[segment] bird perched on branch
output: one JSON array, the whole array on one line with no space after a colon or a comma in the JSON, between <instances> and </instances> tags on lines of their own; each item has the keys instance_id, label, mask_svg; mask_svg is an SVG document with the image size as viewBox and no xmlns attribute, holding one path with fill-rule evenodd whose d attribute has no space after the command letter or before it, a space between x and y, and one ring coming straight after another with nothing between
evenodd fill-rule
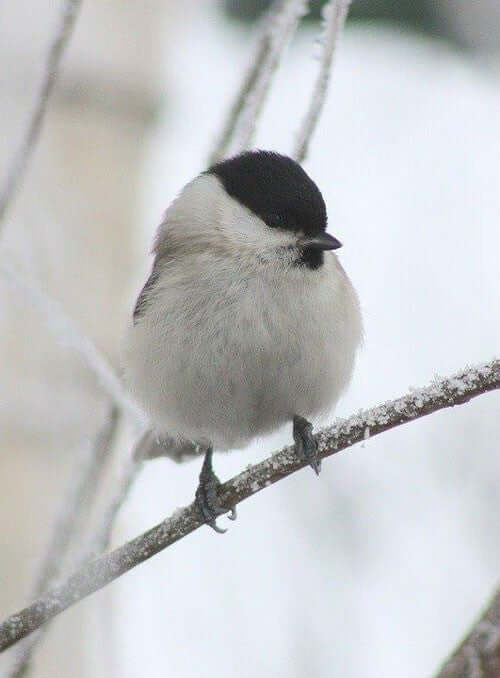
<instances>
[{"instance_id":1,"label":"bird perched on branch","mask_svg":"<svg viewBox=\"0 0 500 678\"><path fill-rule=\"evenodd\" d=\"M218 479L212 468L212 451L240 448L256 437L269 432L291 421L297 451L319 474L320 462L308 418L331 409L348 383L362 332L359 306L356 292L333 251L342 244L327 232L327 212L320 190L294 160L270 151L246 152L216 164L187 184L168 209L155 237L153 269L137 300L124 351L124 370L132 391L149 416L155 434L194 441L205 455L195 500L204 521L220 532L215 518L226 511L217 500Z\"/></svg>"}]
</instances>

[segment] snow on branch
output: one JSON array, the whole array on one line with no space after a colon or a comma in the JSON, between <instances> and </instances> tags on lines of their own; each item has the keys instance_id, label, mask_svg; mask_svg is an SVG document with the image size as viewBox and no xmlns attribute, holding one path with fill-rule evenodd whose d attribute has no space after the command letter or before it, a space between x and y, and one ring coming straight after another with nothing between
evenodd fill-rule
<instances>
[{"instance_id":1,"label":"snow on branch","mask_svg":"<svg viewBox=\"0 0 500 678\"><path fill-rule=\"evenodd\" d=\"M71 547L78 547L78 536L76 526L82 527L82 514L87 513L100 480L101 473L108 456L120 422L120 411L113 404L102 427L92 445L86 449L86 458L81 460L78 468L72 472L70 482L56 519L49 544L38 568L33 587L33 598L41 595L64 573L64 564ZM20 678L25 675L29 667L34 650L49 625L45 625L19 645L14 664L9 674L9 678ZM89 558L84 558L81 563L85 562Z\"/></svg>"},{"instance_id":2,"label":"snow on branch","mask_svg":"<svg viewBox=\"0 0 500 678\"><path fill-rule=\"evenodd\" d=\"M106 358L89 338L82 333L54 300L38 286L19 274L3 258L0 262L0 275L13 287L19 291L27 302L43 315L49 327L63 346L71 347L82 357L85 364L96 377L103 390L122 411L129 415L138 428L142 431L146 426L146 417L125 390L120 379Z\"/></svg>"},{"instance_id":3,"label":"snow on branch","mask_svg":"<svg viewBox=\"0 0 500 678\"><path fill-rule=\"evenodd\" d=\"M498 588L481 617L476 621L468 635L448 660L443 665L436 678L498 678L500 674L500 588Z\"/></svg>"},{"instance_id":4,"label":"snow on branch","mask_svg":"<svg viewBox=\"0 0 500 678\"><path fill-rule=\"evenodd\" d=\"M8 172L5 184L0 194L0 227L25 171L39 137L46 111L48 102L57 80L61 60L72 33L78 12L81 5L81 0L65 0L62 9L61 15L49 49L40 87L36 95L33 109L19 149L15 154Z\"/></svg>"},{"instance_id":5,"label":"snow on branch","mask_svg":"<svg viewBox=\"0 0 500 678\"><path fill-rule=\"evenodd\" d=\"M195 506L192 504L177 511L170 517L148 531L111 552L100 557L76 571L70 578L53 588L29 606L7 618L0 626L0 651L5 650L38 628L48 620L83 598L100 589L131 569L197 529L203 524ZM414 389L402 397L356 414L345 420L339 420L333 425L318 432L315 437L320 457L325 458L375 435L443 409L464 403L477 396L500 388L500 360L496 359L483 365L467 368L448 378L436 379L426 388ZM294 445L284 449L221 485L218 494L223 506L229 508L304 467L306 463L296 455Z\"/></svg>"},{"instance_id":6,"label":"snow on branch","mask_svg":"<svg viewBox=\"0 0 500 678\"><path fill-rule=\"evenodd\" d=\"M303 162L308 152L309 144L324 105L331 73L331 69L338 39L344 25L351 0L331 0L323 9L323 30L320 39L321 49L319 73L313 87L309 107L298 132L295 147L291 156L299 163Z\"/></svg>"},{"instance_id":7,"label":"snow on branch","mask_svg":"<svg viewBox=\"0 0 500 678\"><path fill-rule=\"evenodd\" d=\"M221 159L230 151L235 154L249 147L255 130L256 122L285 49L293 35L302 16L307 13L308 0L282 0L274 4L262 23L262 31L253 60L244 78L210 158L210 165Z\"/></svg>"},{"instance_id":8,"label":"snow on branch","mask_svg":"<svg viewBox=\"0 0 500 678\"><path fill-rule=\"evenodd\" d=\"M92 534L89 543L84 546L81 559L82 563L90 557L97 555L108 548L116 517L127 497L133 484L140 472L143 458L148 454L148 450L155 440L153 435L148 431L141 436L133 447L132 454L128 454L121 462L118 475L113 492L109 495L107 504L102 510L98 527Z\"/></svg>"}]
</instances>

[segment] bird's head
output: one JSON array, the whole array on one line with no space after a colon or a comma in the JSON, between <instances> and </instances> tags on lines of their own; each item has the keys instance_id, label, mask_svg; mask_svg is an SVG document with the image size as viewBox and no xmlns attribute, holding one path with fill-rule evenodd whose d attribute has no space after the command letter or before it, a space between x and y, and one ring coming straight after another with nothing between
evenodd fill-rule
<instances>
[{"instance_id":1,"label":"bird's head","mask_svg":"<svg viewBox=\"0 0 500 678\"><path fill-rule=\"evenodd\" d=\"M325 250L333 250L341 247L341 243L327 232L327 211L321 192L299 164L290 158L271 151L249 151L215 164L186 186L167 211L165 221L158 235L155 248L157 254L174 250L188 252L212 250L221 256L253 257L265 263L285 262L315 270L323 264Z\"/></svg>"}]
</instances>

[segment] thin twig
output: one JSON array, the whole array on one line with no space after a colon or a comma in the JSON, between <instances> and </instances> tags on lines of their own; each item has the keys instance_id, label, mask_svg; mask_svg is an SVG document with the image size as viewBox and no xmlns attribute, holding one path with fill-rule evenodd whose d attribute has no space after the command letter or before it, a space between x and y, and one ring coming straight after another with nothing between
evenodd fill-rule
<instances>
[{"instance_id":1,"label":"thin twig","mask_svg":"<svg viewBox=\"0 0 500 678\"><path fill-rule=\"evenodd\" d=\"M292 156L299 163L303 162L308 152L309 144L324 105L329 84L333 59L339 36L343 28L351 0L331 0L323 9L324 28L320 39L322 47L319 72L311 95L309 107L298 132L295 147Z\"/></svg>"},{"instance_id":2,"label":"thin twig","mask_svg":"<svg viewBox=\"0 0 500 678\"><path fill-rule=\"evenodd\" d=\"M114 491L110 493L107 507L102 512L100 524L91 537L89 543L85 545L75 563L76 567L82 565L91 558L98 555L107 549L111 540L112 531L117 515L127 498L131 488L140 472L144 461L162 456L166 456L176 461L181 461L187 457L199 456L198 447L190 441L179 441L174 438L159 442L151 431L146 431L135 444L131 455L127 455L123 463Z\"/></svg>"},{"instance_id":3,"label":"thin twig","mask_svg":"<svg viewBox=\"0 0 500 678\"><path fill-rule=\"evenodd\" d=\"M94 557L105 550L109 546L112 530L117 515L128 495L130 490L142 467L144 458L147 457L147 451L153 443L154 437L152 433L146 432L139 439L130 455L124 460L116 486L110 497L107 508L104 509L98 528L91 537L90 541L83 549L80 558L76 563L77 567L87 561L90 557Z\"/></svg>"},{"instance_id":4,"label":"thin twig","mask_svg":"<svg viewBox=\"0 0 500 678\"><path fill-rule=\"evenodd\" d=\"M106 358L90 339L82 333L60 307L57 302L53 299L37 285L29 282L27 278L20 275L4 260L0 260L0 273L8 283L21 292L24 299L43 315L49 327L53 332L60 343L75 350L83 359L86 366L93 372L104 391L114 403L130 416L141 432L146 426L146 417L125 390L120 379Z\"/></svg>"},{"instance_id":5,"label":"thin twig","mask_svg":"<svg viewBox=\"0 0 500 678\"><path fill-rule=\"evenodd\" d=\"M61 576L64 561L67 555L71 542L75 542L76 527L81 521L82 516L91 504L105 463L117 431L121 414L116 406L112 406L103 427L99 432L81 469L76 469L71 475L71 481L54 526L52 536L35 581L31 598L39 597ZM8 676L12 678L23 678L29 670L33 651L49 626L45 625L25 641Z\"/></svg>"},{"instance_id":6,"label":"thin twig","mask_svg":"<svg viewBox=\"0 0 500 678\"><path fill-rule=\"evenodd\" d=\"M255 86L256 81L266 61L271 45L270 38L268 32L268 22L272 20L273 16L280 4L280 0L275 0L269 9L264 15L260 22L260 35L252 61L249 67L245 73L241 85L231 106L226 120L210 154L208 164L211 165L222 159L226 153L231 141L242 110L247 99L248 94Z\"/></svg>"},{"instance_id":7,"label":"thin twig","mask_svg":"<svg viewBox=\"0 0 500 678\"><path fill-rule=\"evenodd\" d=\"M120 420L119 410L113 405L109 414L92 447L89 457L86 461L85 467L72 473L71 485L63 503L63 510L59 513L52 539L50 551L39 572L35 586L35 595L40 595L59 574L58 570L71 540L74 536L72 530L82 507L89 507L101 476L101 472L106 461L118 428Z\"/></svg>"},{"instance_id":8,"label":"thin twig","mask_svg":"<svg viewBox=\"0 0 500 678\"><path fill-rule=\"evenodd\" d=\"M467 636L452 655L441 668L435 678L498 678L500 674L500 588L498 588L482 615L476 622Z\"/></svg>"},{"instance_id":9,"label":"thin twig","mask_svg":"<svg viewBox=\"0 0 500 678\"><path fill-rule=\"evenodd\" d=\"M28 125L19 148L15 154L8 172L5 184L0 195L0 228L15 194L19 187L30 158L39 138L48 103L58 77L61 60L72 33L77 15L81 5L81 0L65 0L57 28L48 52L46 63L39 90L36 95L33 110L29 119Z\"/></svg>"},{"instance_id":10,"label":"thin twig","mask_svg":"<svg viewBox=\"0 0 500 678\"><path fill-rule=\"evenodd\" d=\"M255 130L255 126L274 76L286 47L294 33L301 18L307 12L308 0L280 0L265 17L261 37L251 64L244 78L215 147L210 157L210 165L222 159L229 150L233 153L237 153L249 147Z\"/></svg>"},{"instance_id":11,"label":"thin twig","mask_svg":"<svg viewBox=\"0 0 500 678\"><path fill-rule=\"evenodd\" d=\"M194 504L190 504L158 525L108 554L104 555L75 572L72 576L24 609L8 617L0 626L0 651L6 649L76 602L105 586L115 579L200 527L203 523ZM500 388L500 359L479 366L468 368L448 378L437 379L427 388L413 390L402 397L354 415L318 432L315 436L320 458L326 458L363 440L442 409L462 404L479 395ZM304 460L297 457L294 446L286 448L223 484L218 493L221 504L228 509L305 466Z\"/></svg>"}]
</instances>

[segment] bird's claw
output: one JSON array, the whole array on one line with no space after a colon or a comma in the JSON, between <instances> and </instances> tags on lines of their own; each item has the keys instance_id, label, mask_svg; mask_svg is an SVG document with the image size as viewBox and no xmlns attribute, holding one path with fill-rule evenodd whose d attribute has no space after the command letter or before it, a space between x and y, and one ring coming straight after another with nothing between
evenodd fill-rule
<instances>
[{"instance_id":1,"label":"bird's claw","mask_svg":"<svg viewBox=\"0 0 500 678\"><path fill-rule=\"evenodd\" d=\"M206 452L201 472L199 478L199 484L195 494L195 503L203 521L215 531L221 534L226 532L227 530L217 525L216 518L228 511L220 502L217 495L217 490L221 484L212 467L213 448L209 447ZM228 517L232 520L236 520L236 507L230 507Z\"/></svg>"},{"instance_id":2,"label":"bird's claw","mask_svg":"<svg viewBox=\"0 0 500 678\"><path fill-rule=\"evenodd\" d=\"M220 534L223 534L227 532L227 528L222 528L218 526L215 519L205 523L209 526L216 532Z\"/></svg>"},{"instance_id":3,"label":"bird's claw","mask_svg":"<svg viewBox=\"0 0 500 678\"><path fill-rule=\"evenodd\" d=\"M321 468L321 461L318 457L317 445L312 434L312 424L306 419L296 414L293 419L293 435L298 455L307 461L316 474L319 475Z\"/></svg>"}]
</instances>

